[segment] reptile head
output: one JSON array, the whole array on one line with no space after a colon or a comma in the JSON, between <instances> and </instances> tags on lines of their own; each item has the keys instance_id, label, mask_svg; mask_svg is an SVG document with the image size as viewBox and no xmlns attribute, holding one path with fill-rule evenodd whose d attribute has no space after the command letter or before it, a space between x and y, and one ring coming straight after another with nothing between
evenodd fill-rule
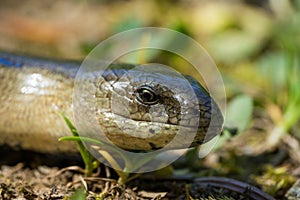
<instances>
[{"instance_id":1,"label":"reptile head","mask_svg":"<svg viewBox=\"0 0 300 200\"><path fill-rule=\"evenodd\" d=\"M221 132L223 121L222 115L217 105L206 90L195 80L191 77L182 75L174 71L164 67L143 66L135 67L131 66L126 69L123 65L122 69L113 69L104 71L95 81L96 91L94 96L96 117L103 133L108 140L121 148L131 150L152 150L166 147L170 149L177 149L186 148L198 145L208 141Z\"/></svg>"}]
</instances>

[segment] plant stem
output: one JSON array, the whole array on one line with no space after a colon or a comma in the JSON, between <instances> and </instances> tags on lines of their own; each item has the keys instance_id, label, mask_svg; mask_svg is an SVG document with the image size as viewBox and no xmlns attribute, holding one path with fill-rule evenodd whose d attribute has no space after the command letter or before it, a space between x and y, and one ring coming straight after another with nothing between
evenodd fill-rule
<instances>
[{"instance_id":1,"label":"plant stem","mask_svg":"<svg viewBox=\"0 0 300 200\"><path fill-rule=\"evenodd\" d=\"M125 184L128 180L130 173L122 171L116 170L116 172L119 176L118 183L121 184Z\"/></svg>"}]
</instances>

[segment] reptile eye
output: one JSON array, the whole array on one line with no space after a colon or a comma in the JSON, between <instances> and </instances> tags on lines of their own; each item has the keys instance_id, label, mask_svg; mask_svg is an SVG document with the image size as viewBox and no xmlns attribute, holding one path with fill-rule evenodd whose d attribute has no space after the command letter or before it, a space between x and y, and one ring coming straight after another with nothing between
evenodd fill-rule
<instances>
[{"instance_id":1,"label":"reptile eye","mask_svg":"<svg viewBox=\"0 0 300 200\"><path fill-rule=\"evenodd\" d=\"M141 86L136 90L137 92L137 100L141 103L148 105L152 105L157 103L159 98L158 97L158 96L153 88L149 86Z\"/></svg>"}]
</instances>

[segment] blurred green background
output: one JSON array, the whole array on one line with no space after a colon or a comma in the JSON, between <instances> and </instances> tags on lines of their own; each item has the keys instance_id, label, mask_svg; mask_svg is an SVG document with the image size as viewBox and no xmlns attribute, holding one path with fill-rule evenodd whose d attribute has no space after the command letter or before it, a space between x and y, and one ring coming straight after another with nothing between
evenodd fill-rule
<instances>
[{"instance_id":1,"label":"blurred green background","mask_svg":"<svg viewBox=\"0 0 300 200\"><path fill-rule=\"evenodd\" d=\"M223 77L227 94L228 110L226 117L226 128L213 154L209 155L201 164L222 174L231 173L262 184L267 184L263 178L269 178L270 174L280 180L288 180L278 186L278 181L265 186L268 193L275 193L293 182L288 179L284 179L285 175L295 177L300 176L300 125L299 121L300 113L300 0L267 1L251 0L191 0L161 1L157 0L141 1L136 0L130 1L120 0L116 1L100 0L48 0L44 1L34 0L19 1L15 0L0 0L0 50L11 51L52 58L83 59L98 43L116 33L134 28L151 26L169 28L187 34L193 38L206 49L216 63ZM186 67L183 60L167 53L155 54L153 59L177 68L180 72L194 75L193 71ZM251 165L238 157L253 156L257 161L256 166ZM262 177L251 176L258 168ZM259 163L260 155L264 156L261 169ZM287 157L281 157L280 151L286 152ZM276 171L277 167L282 170ZM271 156L270 160L266 154ZM225 152L231 156L226 156Z\"/></svg>"}]
</instances>

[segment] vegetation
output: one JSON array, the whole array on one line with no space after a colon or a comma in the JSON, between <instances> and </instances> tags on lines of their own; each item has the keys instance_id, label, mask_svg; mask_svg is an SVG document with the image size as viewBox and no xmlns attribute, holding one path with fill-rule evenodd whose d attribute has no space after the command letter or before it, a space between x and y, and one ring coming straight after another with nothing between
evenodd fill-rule
<instances>
[{"instance_id":1,"label":"vegetation","mask_svg":"<svg viewBox=\"0 0 300 200\"><path fill-rule=\"evenodd\" d=\"M18 7L14 8L9 4L1 3L0 38L0 48L39 56L78 59L82 59L100 42L116 33L134 28L152 26L168 28L189 35L205 48L217 65L223 78L227 97L227 112L225 116L225 128L212 152L204 158L198 160L198 149L193 149L175 163L172 170L157 172L162 173L196 177L209 176L222 176L235 178L260 187L265 191L279 199L283 199L284 194L300 176L299 168L300 160L300 10L300 0L262 1L181 1L156 1L105 1L101 0L93 1L78 1L68 0L65 4L57 3L49 3L46 10L42 3L36 3L36 7L21 3L17 3ZM135 58L130 57L130 62L144 62L140 59L146 57L148 62L157 62L173 67L181 73L191 75L201 81L201 76L196 74L189 64L183 59L170 53L158 51L150 52L146 56L144 51ZM63 116L74 136L60 138L60 140L77 141L86 169L86 176L90 176L99 165L85 148L81 141L88 142L99 145L107 145L89 138L81 138L69 120ZM125 169L135 164L125 160L126 166L123 170L116 163L113 158L101 151L103 157L118 170L116 172L120 178L118 183L127 183L131 178ZM187 186L186 192L189 199L194 199ZM138 164L142 165L148 161L146 160ZM83 193L79 191L74 197ZM115 152L122 156L121 152Z\"/></svg>"}]
</instances>

